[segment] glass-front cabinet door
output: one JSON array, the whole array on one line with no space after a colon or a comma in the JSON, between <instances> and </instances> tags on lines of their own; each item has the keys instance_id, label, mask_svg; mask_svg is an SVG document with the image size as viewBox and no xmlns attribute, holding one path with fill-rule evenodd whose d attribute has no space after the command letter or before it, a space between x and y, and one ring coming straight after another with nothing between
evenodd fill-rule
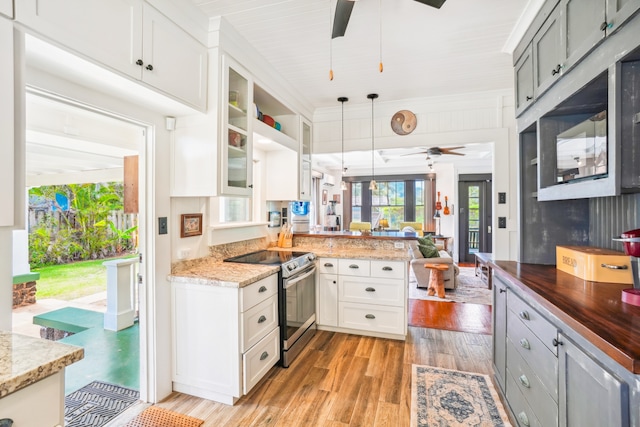
<instances>
[{"instance_id":1,"label":"glass-front cabinet door","mask_svg":"<svg viewBox=\"0 0 640 427\"><path fill-rule=\"evenodd\" d=\"M311 188L312 162L311 158L312 152L312 130L311 123L302 117L301 122L301 147L300 154L301 158L300 163L300 200L311 200Z\"/></svg>"},{"instance_id":2,"label":"glass-front cabinet door","mask_svg":"<svg viewBox=\"0 0 640 427\"><path fill-rule=\"evenodd\" d=\"M221 176L220 195L236 195L247 196L251 195L252 179L252 143L250 107L253 103L252 86L249 82L248 73L226 55L223 61L224 72L222 109L223 113L223 122L221 138L221 162L220 166Z\"/></svg>"}]
</instances>

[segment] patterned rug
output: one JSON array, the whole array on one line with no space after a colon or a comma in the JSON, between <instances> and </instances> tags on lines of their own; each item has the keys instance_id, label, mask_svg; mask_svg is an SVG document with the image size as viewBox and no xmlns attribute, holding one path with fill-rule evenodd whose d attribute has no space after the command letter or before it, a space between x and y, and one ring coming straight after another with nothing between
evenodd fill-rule
<instances>
[{"instance_id":1,"label":"patterned rug","mask_svg":"<svg viewBox=\"0 0 640 427\"><path fill-rule=\"evenodd\" d=\"M139 397L138 391L98 381L95 381L70 394L65 397L65 427L99 427L103 426L122 412L138 401Z\"/></svg>"},{"instance_id":2,"label":"patterned rug","mask_svg":"<svg viewBox=\"0 0 640 427\"><path fill-rule=\"evenodd\" d=\"M452 427L471 426L478 427L511 426L507 416L490 379L487 375L478 374L419 365L412 365L412 400L411 427Z\"/></svg>"},{"instance_id":3,"label":"patterned rug","mask_svg":"<svg viewBox=\"0 0 640 427\"><path fill-rule=\"evenodd\" d=\"M197 427L203 424L203 420L178 413L154 406L151 406L127 423L124 427Z\"/></svg>"},{"instance_id":4,"label":"patterned rug","mask_svg":"<svg viewBox=\"0 0 640 427\"><path fill-rule=\"evenodd\" d=\"M457 302L492 305L492 293L482 281L475 274L475 269L472 267L460 267L460 273L458 276L458 286L455 290L445 289L445 298L442 299L436 296L428 296L426 288L418 288L416 279L412 269L410 269L409 284L409 298L414 299L429 300L445 302Z\"/></svg>"}]
</instances>

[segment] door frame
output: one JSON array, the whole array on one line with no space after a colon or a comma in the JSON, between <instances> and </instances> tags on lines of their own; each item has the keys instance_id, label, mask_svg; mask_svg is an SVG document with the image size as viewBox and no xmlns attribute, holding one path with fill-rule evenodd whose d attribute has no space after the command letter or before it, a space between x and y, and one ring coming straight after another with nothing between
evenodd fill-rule
<instances>
[{"instance_id":1,"label":"door frame","mask_svg":"<svg viewBox=\"0 0 640 427\"><path fill-rule=\"evenodd\" d=\"M468 229L468 188L470 183L480 183L481 212L479 228L479 245L478 252L492 252L492 234L493 230L489 231L492 224L492 173L486 174L462 174L458 176L458 207L459 211L458 222L458 256L459 262L474 262L474 256L469 252Z\"/></svg>"}]
</instances>

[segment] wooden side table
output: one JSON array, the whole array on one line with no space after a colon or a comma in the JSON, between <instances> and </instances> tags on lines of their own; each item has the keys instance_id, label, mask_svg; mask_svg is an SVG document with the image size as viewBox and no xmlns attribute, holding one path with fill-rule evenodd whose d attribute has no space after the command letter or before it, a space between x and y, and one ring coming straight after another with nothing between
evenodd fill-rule
<instances>
[{"instance_id":1,"label":"wooden side table","mask_svg":"<svg viewBox=\"0 0 640 427\"><path fill-rule=\"evenodd\" d=\"M492 273L491 269L488 264L493 258L492 253L475 253L475 275L479 277L485 285L487 285L488 289L492 289L492 281L491 277Z\"/></svg>"},{"instance_id":2,"label":"wooden side table","mask_svg":"<svg viewBox=\"0 0 640 427\"><path fill-rule=\"evenodd\" d=\"M437 293L438 298L445 298L443 271L448 270L449 266L448 264L432 264L426 263L424 267L432 270L430 275L428 287L428 295L432 296Z\"/></svg>"}]
</instances>

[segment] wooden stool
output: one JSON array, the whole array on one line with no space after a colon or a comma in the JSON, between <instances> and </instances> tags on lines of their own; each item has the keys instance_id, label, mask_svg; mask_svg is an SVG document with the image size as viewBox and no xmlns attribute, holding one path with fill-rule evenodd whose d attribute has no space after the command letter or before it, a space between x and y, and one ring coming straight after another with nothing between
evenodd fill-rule
<instances>
[{"instance_id":1,"label":"wooden stool","mask_svg":"<svg viewBox=\"0 0 640 427\"><path fill-rule=\"evenodd\" d=\"M449 266L448 264L432 264L426 263L424 267L432 270L430 275L428 287L428 295L432 296L437 293L438 298L445 298L443 271L448 270Z\"/></svg>"}]
</instances>

